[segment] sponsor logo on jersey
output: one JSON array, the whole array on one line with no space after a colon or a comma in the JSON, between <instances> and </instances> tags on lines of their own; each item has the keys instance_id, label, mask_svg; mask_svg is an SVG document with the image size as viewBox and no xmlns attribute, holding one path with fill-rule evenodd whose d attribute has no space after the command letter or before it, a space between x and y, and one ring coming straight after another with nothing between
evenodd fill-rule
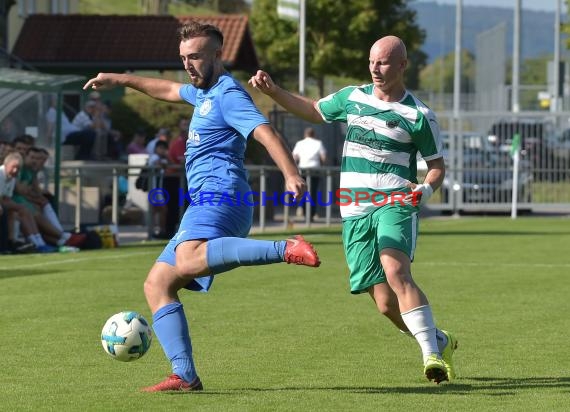
<instances>
[{"instance_id":1,"label":"sponsor logo on jersey","mask_svg":"<svg viewBox=\"0 0 570 412\"><path fill-rule=\"evenodd\" d=\"M387 127L392 129L397 127L399 125L400 121L399 119L395 119L393 120L388 120L386 123Z\"/></svg>"},{"instance_id":2,"label":"sponsor logo on jersey","mask_svg":"<svg viewBox=\"0 0 570 412\"><path fill-rule=\"evenodd\" d=\"M194 130L190 130L188 135L188 139L187 141L189 145L195 146L199 145L200 141L200 135Z\"/></svg>"},{"instance_id":3,"label":"sponsor logo on jersey","mask_svg":"<svg viewBox=\"0 0 570 412\"><path fill-rule=\"evenodd\" d=\"M200 115L205 116L209 113L212 107L212 102L210 99L206 99L202 104L200 107L199 111Z\"/></svg>"}]
</instances>

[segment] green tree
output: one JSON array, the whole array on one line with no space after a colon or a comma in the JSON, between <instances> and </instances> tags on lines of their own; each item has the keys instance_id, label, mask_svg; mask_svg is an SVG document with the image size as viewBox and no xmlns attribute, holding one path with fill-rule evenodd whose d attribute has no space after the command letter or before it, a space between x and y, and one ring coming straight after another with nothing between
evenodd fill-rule
<instances>
[{"instance_id":1,"label":"green tree","mask_svg":"<svg viewBox=\"0 0 570 412\"><path fill-rule=\"evenodd\" d=\"M419 90L433 92L452 93L454 86L454 67L455 53L452 52L444 56L439 57L432 63L423 68L420 74ZM461 68L460 91L463 93L473 93L475 80L475 60L473 55L466 50L462 50L461 59Z\"/></svg>"},{"instance_id":2,"label":"green tree","mask_svg":"<svg viewBox=\"0 0 570 412\"><path fill-rule=\"evenodd\" d=\"M244 0L181 0L181 2L185 3L191 6L198 7L205 7L215 12L220 13L230 14L235 13L247 13L249 10L249 4ZM148 1L165 1L169 3L175 3L171 0L145 0Z\"/></svg>"},{"instance_id":3,"label":"green tree","mask_svg":"<svg viewBox=\"0 0 570 412\"><path fill-rule=\"evenodd\" d=\"M370 78L367 61L370 48L373 42L384 35L390 34L398 36L405 42L408 49L410 64L407 72L409 88L417 84L418 72L425 63L426 55L418 50L425 39L425 32L415 23L416 15L415 11L408 9L405 0L352 0L349 4L335 0L312 0L306 2L306 75L316 80L320 95L323 94L325 76L330 75L346 76L364 80ZM270 72L277 80L295 76L298 71L299 58L298 53L299 46L298 23L280 19L277 14L277 0L256 0L253 5L251 15L252 32L262 66Z\"/></svg>"}]
</instances>

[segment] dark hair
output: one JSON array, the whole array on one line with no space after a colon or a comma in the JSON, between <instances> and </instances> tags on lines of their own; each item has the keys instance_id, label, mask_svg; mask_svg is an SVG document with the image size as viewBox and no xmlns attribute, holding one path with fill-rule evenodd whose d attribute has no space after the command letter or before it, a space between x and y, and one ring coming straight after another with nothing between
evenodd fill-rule
<instances>
[{"instance_id":1,"label":"dark hair","mask_svg":"<svg viewBox=\"0 0 570 412\"><path fill-rule=\"evenodd\" d=\"M168 149L169 146L167 142L165 141L160 141L160 140L156 142L155 149L158 148L163 148Z\"/></svg>"},{"instance_id":2,"label":"dark hair","mask_svg":"<svg viewBox=\"0 0 570 412\"><path fill-rule=\"evenodd\" d=\"M35 139L34 137L30 135L25 134L23 135L17 136L13 141L14 144L18 143L22 143L33 146Z\"/></svg>"},{"instance_id":3,"label":"dark hair","mask_svg":"<svg viewBox=\"0 0 570 412\"><path fill-rule=\"evenodd\" d=\"M26 151L26 155L32 153L43 153L43 150L40 148L33 146Z\"/></svg>"},{"instance_id":4,"label":"dark hair","mask_svg":"<svg viewBox=\"0 0 570 412\"><path fill-rule=\"evenodd\" d=\"M311 127L306 127L304 131L304 136L307 137L315 137L315 130Z\"/></svg>"},{"instance_id":5,"label":"dark hair","mask_svg":"<svg viewBox=\"0 0 570 412\"><path fill-rule=\"evenodd\" d=\"M49 151L47 149L43 148L39 148L39 151L43 154L48 156L49 158L50 154Z\"/></svg>"},{"instance_id":6,"label":"dark hair","mask_svg":"<svg viewBox=\"0 0 570 412\"><path fill-rule=\"evenodd\" d=\"M182 41L188 40L197 37L207 37L215 39L218 42L220 47L223 46L223 35L219 28L213 25L207 24L202 24L194 20L190 20L178 28L178 32L179 40Z\"/></svg>"}]
</instances>

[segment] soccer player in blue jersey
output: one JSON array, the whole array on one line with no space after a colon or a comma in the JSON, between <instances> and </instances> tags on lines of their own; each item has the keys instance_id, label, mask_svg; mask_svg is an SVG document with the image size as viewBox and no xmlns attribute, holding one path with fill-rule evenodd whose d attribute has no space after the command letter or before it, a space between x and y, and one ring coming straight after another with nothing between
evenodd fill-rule
<instances>
[{"instance_id":1,"label":"soccer player in blue jersey","mask_svg":"<svg viewBox=\"0 0 570 412\"><path fill-rule=\"evenodd\" d=\"M211 287L214 276L239 266L256 265L284 262L316 267L321 264L313 247L300 236L282 241L266 241L246 239L251 226L253 213L251 202L245 202L242 195L250 190L244 165L244 155L248 138L252 137L264 145L284 176L286 189L297 196L305 192L305 184L284 141L255 106L250 96L234 78L225 71L222 61L223 35L217 27L192 21L179 28L179 53L191 83L184 84L162 79L142 77L128 74L100 73L85 84L84 89L104 90L117 86L131 87L156 99L173 102L185 101L195 107L189 127L185 156L185 166L191 204L185 212L178 231L165 248L151 269L144 284L144 292L153 316L153 329L172 367L172 373L164 382L142 389L147 392L201 390L203 387L194 365L191 341L186 317L177 292L182 288L205 292ZM199 202L207 197L208 201Z\"/></svg>"},{"instance_id":2,"label":"soccer player in blue jersey","mask_svg":"<svg viewBox=\"0 0 570 412\"><path fill-rule=\"evenodd\" d=\"M347 124L341 169L340 185L343 190L355 193L362 197L368 196L368 201L358 201L357 197L340 208L343 221L343 241L347 263L350 271L350 286L352 294L369 293L381 313L403 332L415 337L422 351L424 375L437 383L454 378L453 354L458 343L451 333L436 328L429 301L412 277L411 266L417 239L419 202L424 203L443 182L445 171L438 125L434 113L404 86L404 71L407 65L407 52L403 41L395 36L384 36L372 45L369 56L369 69L372 82L361 86L348 86L317 101L293 94L276 85L268 74L260 70L250 80L250 84L269 96L288 111L310 122L317 123L339 121ZM407 192L404 202L393 201L385 203L372 201L374 193L388 194ZM416 158L419 152L426 161L429 169L422 184L418 184Z\"/></svg>"}]
</instances>

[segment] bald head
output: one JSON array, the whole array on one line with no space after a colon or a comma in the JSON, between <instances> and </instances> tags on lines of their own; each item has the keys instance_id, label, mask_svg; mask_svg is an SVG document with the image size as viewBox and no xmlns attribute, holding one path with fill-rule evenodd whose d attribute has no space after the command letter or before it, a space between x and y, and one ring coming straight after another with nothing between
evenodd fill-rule
<instances>
[{"instance_id":1,"label":"bald head","mask_svg":"<svg viewBox=\"0 0 570 412\"><path fill-rule=\"evenodd\" d=\"M405 45L401 39L396 36L390 35L381 38L374 43L371 48L370 53L375 55L380 54L387 57L391 57L403 60L407 60L407 53Z\"/></svg>"},{"instance_id":2,"label":"bald head","mask_svg":"<svg viewBox=\"0 0 570 412\"><path fill-rule=\"evenodd\" d=\"M375 42L370 49L369 64L369 68L375 88L374 92L377 97L386 101L398 101L403 95L405 91L404 80L404 71L407 65L407 55L406 48L402 40L395 36L390 35L383 37Z\"/></svg>"}]
</instances>

